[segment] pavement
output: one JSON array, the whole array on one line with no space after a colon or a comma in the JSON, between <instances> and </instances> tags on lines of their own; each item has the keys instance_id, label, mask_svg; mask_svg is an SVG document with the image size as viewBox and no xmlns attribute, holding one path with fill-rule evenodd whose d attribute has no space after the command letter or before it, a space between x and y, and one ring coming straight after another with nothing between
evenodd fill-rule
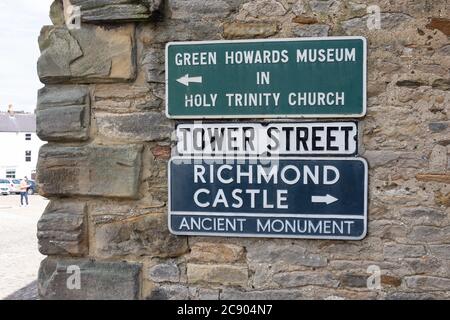
<instances>
[{"instance_id":1,"label":"pavement","mask_svg":"<svg viewBox=\"0 0 450 320\"><path fill-rule=\"evenodd\" d=\"M36 286L36 281L40 263L45 257L39 253L37 239L36 235L37 231L37 223L45 208L48 203L48 200L38 195L29 196L29 207L20 207L20 196L14 195L8 196L0 196L0 300L5 299L36 299L37 295Z\"/></svg>"}]
</instances>

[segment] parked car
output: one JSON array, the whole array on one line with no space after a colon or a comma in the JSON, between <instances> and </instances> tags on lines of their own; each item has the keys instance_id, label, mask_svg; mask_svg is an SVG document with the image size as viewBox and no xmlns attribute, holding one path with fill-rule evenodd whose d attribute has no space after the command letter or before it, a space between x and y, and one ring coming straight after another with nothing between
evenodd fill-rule
<instances>
[{"instance_id":1,"label":"parked car","mask_svg":"<svg viewBox=\"0 0 450 320\"><path fill-rule=\"evenodd\" d=\"M20 194L20 179L8 179L10 182L10 193Z\"/></svg>"},{"instance_id":2,"label":"parked car","mask_svg":"<svg viewBox=\"0 0 450 320\"><path fill-rule=\"evenodd\" d=\"M37 185L35 181L33 180L28 180L29 187L28 187L27 191L29 195L33 195L33 194L37 193Z\"/></svg>"},{"instance_id":3,"label":"parked car","mask_svg":"<svg viewBox=\"0 0 450 320\"><path fill-rule=\"evenodd\" d=\"M3 195L9 195L10 193L10 187L11 189L10 181L7 179L0 179L0 193Z\"/></svg>"}]
</instances>

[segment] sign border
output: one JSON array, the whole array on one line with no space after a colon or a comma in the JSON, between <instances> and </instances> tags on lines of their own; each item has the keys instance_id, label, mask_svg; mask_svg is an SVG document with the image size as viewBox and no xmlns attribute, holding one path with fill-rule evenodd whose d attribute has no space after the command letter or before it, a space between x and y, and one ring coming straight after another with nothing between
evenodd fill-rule
<instances>
[{"instance_id":1,"label":"sign border","mask_svg":"<svg viewBox=\"0 0 450 320\"><path fill-rule=\"evenodd\" d=\"M345 161L350 160L356 160L362 162L364 166L364 211L363 213L364 227L362 235L358 237L340 236L335 237L325 236L313 236L279 235L255 234L246 233L224 234L212 233L208 232L204 233L198 232L181 232L172 230L171 219L172 214L171 205L171 165L174 160L190 159L193 160L199 160L212 157L203 157L199 156L189 157L177 156L171 158L168 163L168 168L167 172L168 178L168 227L171 234L179 236L202 236L211 237L234 238L269 238L303 239L326 240L351 240L358 241L362 240L367 236L368 230L368 192L369 188L368 181L368 174L369 168L367 160L362 157L279 157L272 158L268 157L221 157L217 159L229 159L238 160L253 159L255 160L260 159L265 160L272 159L295 160L325 160L330 161L337 160L341 160ZM206 212L204 215L207 216Z\"/></svg>"},{"instance_id":2,"label":"sign border","mask_svg":"<svg viewBox=\"0 0 450 320\"><path fill-rule=\"evenodd\" d=\"M333 120L323 120L295 121L284 121L280 120L276 121L250 121L228 122L221 122L213 121L203 123L210 125L235 125L256 124L260 124L264 126L269 126L275 124L277 125L282 124L308 124L325 123L329 124L338 123L352 123L356 128L356 139L355 152L351 153L341 154L334 153L334 154L315 153L301 155L300 153L294 154L278 153L273 156L276 157L286 157L291 159L294 157L337 157L341 158L348 157L355 157L359 154L360 130L358 121L349 119L350 120L345 119L343 120L335 119ZM242 157L261 157L261 154L234 155L228 154L220 155L223 157L229 157L233 156ZM193 122L180 122L175 124L175 133L177 134L178 127L181 125L195 125L195 121ZM177 156L190 157L193 155L178 152L178 140L175 138ZM212 157L217 156L212 154L198 154L194 156Z\"/></svg>"},{"instance_id":3,"label":"sign border","mask_svg":"<svg viewBox=\"0 0 450 320\"><path fill-rule=\"evenodd\" d=\"M329 118L362 118L366 116L367 110L367 39L362 36L333 36L329 37L288 38L264 39L258 39L222 40L200 41L174 41L166 43L165 50L165 113L167 118L172 119L247 119L251 118L264 119L307 119L318 118L322 119ZM287 114L246 115L205 115L201 116L197 115L178 116L169 114L169 95L168 50L170 46L197 44L219 44L234 43L283 42L306 41L340 40L358 40L358 39L363 41L363 99L362 112L358 114L292 114L286 115Z\"/></svg>"}]
</instances>

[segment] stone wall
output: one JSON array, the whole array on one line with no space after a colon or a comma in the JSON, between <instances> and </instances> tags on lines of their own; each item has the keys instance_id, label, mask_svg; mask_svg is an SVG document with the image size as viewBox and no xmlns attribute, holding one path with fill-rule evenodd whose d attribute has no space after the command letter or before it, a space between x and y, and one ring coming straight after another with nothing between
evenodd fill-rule
<instances>
[{"instance_id":1,"label":"stone wall","mask_svg":"<svg viewBox=\"0 0 450 320\"><path fill-rule=\"evenodd\" d=\"M38 73L45 87L39 91L37 113L39 137L49 142L40 151L38 173L41 194L51 200L38 225L39 250L48 257L42 263L39 274L39 291L42 299L90 299L367 299L450 298L450 164L449 160L450 50L449 5L447 1L401 0L397 1L329 0L107 0L72 0L72 4L81 6L82 20L81 29L68 29L64 23L63 0L56 0L51 9L52 26L43 27L39 40L42 54L38 62ZM368 39L368 114L359 124L362 135L360 151L370 164L369 235L361 241L254 239L184 237L170 235L167 225L167 164L174 142L171 136L175 123L164 116L164 45L169 41L361 35ZM381 289L367 289L367 267L374 264L381 269ZM381 29L368 29L367 5L378 5L381 9ZM66 284L74 264L81 270L81 289L70 289Z\"/></svg>"}]
</instances>

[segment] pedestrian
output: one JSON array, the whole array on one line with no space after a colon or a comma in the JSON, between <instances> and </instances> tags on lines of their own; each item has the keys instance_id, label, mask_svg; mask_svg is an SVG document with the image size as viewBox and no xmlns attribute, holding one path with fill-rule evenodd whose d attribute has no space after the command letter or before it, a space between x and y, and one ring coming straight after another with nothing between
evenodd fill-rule
<instances>
[{"instance_id":1,"label":"pedestrian","mask_svg":"<svg viewBox=\"0 0 450 320\"><path fill-rule=\"evenodd\" d=\"M24 198L26 203L25 207L26 206L28 206L28 189L30 186L27 178L25 175L24 179L21 180L20 185L20 201L21 205L19 206L23 207L24 206L23 202Z\"/></svg>"}]
</instances>

